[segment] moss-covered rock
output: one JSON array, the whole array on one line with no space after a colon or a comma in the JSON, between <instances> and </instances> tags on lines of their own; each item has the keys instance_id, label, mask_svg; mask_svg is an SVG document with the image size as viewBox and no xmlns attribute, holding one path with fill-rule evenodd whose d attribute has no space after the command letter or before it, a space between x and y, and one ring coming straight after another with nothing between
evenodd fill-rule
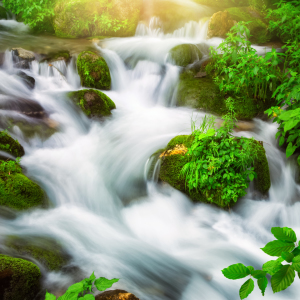
<instances>
[{"instance_id":1,"label":"moss-covered rock","mask_svg":"<svg viewBox=\"0 0 300 300\"><path fill-rule=\"evenodd\" d=\"M78 91L69 93L69 97L72 99L75 104L77 104L88 117L96 117L107 116L111 115L111 110L116 109L115 103L106 95L100 91L96 90L88 89Z\"/></svg>"},{"instance_id":2,"label":"moss-covered rock","mask_svg":"<svg viewBox=\"0 0 300 300\"><path fill-rule=\"evenodd\" d=\"M5 131L0 131L0 151L4 151L16 157L22 157L25 153L24 149L17 140L15 140Z\"/></svg>"},{"instance_id":3,"label":"moss-covered rock","mask_svg":"<svg viewBox=\"0 0 300 300\"><path fill-rule=\"evenodd\" d=\"M106 90L109 90L111 86L111 78L109 69L106 62L103 57L93 52L89 51L82 51L78 57L77 61L78 71L81 81L82 86Z\"/></svg>"},{"instance_id":4,"label":"moss-covered rock","mask_svg":"<svg viewBox=\"0 0 300 300\"><path fill-rule=\"evenodd\" d=\"M0 19L7 19L7 10L2 6L0 6Z\"/></svg>"},{"instance_id":5,"label":"moss-covered rock","mask_svg":"<svg viewBox=\"0 0 300 300\"><path fill-rule=\"evenodd\" d=\"M35 237L25 236L27 237L8 236L4 243L6 247L10 248L14 252L14 256L24 256L24 258L32 258L36 260L49 270L54 271L60 270L63 266L67 264L69 257L63 249L61 245L54 240L49 238L39 237Z\"/></svg>"},{"instance_id":6,"label":"moss-covered rock","mask_svg":"<svg viewBox=\"0 0 300 300\"><path fill-rule=\"evenodd\" d=\"M186 153L192 142L192 136L186 135L181 135L172 139L161 156L162 162L159 177L163 182L166 182L176 189L186 194L194 201L199 202L212 203L220 207L228 207L228 204L224 204L220 196L223 191L216 192L212 202L200 191L192 190L190 191L186 186L185 179L180 174L184 165L189 162L188 157ZM263 146L259 142L255 142L254 145L258 153L258 157L255 162L254 167L258 177L255 182L255 187L263 194L267 193L270 187L270 175L268 163ZM232 200L229 206L232 206L236 203Z\"/></svg>"},{"instance_id":7,"label":"moss-covered rock","mask_svg":"<svg viewBox=\"0 0 300 300\"><path fill-rule=\"evenodd\" d=\"M20 172L8 173L0 172L0 206L5 206L14 209L19 210L23 210L28 209L34 207L43 205L45 196L43 191L37 184L33 182L28 178ZM0 162L1 164L5 162Z\"/></svg>"},{"instance_id":8,"label":"moss-covered rock","mask_svg":"<svg viewBox=\"0 0 300 300\"><path fill-rule=\"evenodd\" d=\"M209 22L208 29L208 38L217 37L226 38L226 35L234 25L236 23L235 22L231 17L228 11L219 11L212 16Z\"/></svg>"},{"instance_id":9,"label":"moss-covered rock","mask_svg":"<svg viewBox=\"0 0 300 300\"><path fill-rule=\"evenodd\" d=\"M214 114L223 115L227 113L227 110L224 95L220 92L219 88L210 77L199 78L195 78L195 73L191 71L186 71L180 75L180 79L178 87L177 98L177 106L188 106L197 109L203 109ZM248 98L244 98L240 99L236 98L235 101L236 105L235 106L237 117L239 119L250 120L262 113L273 105L275 105L274 100L268 99L265 101Z\"/></svg>"},{"instance_id":10,"label":"moss-covered rock","mask_svg":"<svg viewBox=\"0 0 300 300\"><path fill-rule=\"evenodd\" d=\"M38 267L32 263L28 261L22 259L9 257L10 256L0 255L0 291L1 299L6 300L34 300L40 289L40 283L41 273Z\"/></svg>"},{"instance_id":11,"label":"moss-covered rock","mask_svg":"<svg viewBox=\"0 0 300 300\"><path fill-rule=\"evenodd\" d=\"M181 45L175 46L175 47L171 49L169 53L169 57L170 61L176 65L183 67L185 67L190 64L202 58L202 54L197 46L192 44L183 44Z\"/></svg>"},{"instance_id":12,"label":"moss-covered rock","mask_svg":"<svg viewBox=\"0 0 300 300\"><path fill-rule=\"evenodd\" d=\"M116 289L118 290L112 290L104 292L100 294L95 297L95 300L141 300L135 296L135 295L124 290Z\"/></svg>"},{"instance_id":13,"label":"moss-covered rock","mask_svg":"<svg viewBox=\"0 0 300 300\"><path fill-rule=\"evenodd\" d=\"M139 20L139 16L142 2L141 0L113 0L108 3L108 1L98 0L79 0L75 1L71 0L57 0L55 7L54 27L56 35L60 37L71 38L94 36L130 36L134 35Z\"/></svg>"},{"instance_id":14,"label":"moss-covered rock","mask_svg":"<svg viewBox=\"0 0 300 300\"><path fill-rule=\"evenodd\" d=\"M231 7L242 6L246 6L250 4L250 3L248 2L252 0L192 0L195 2L202 5L210 6L214 8L221 9L223 9ZM259 1L264 1L262 0L256 0Z\"/></svg>"}]
</instances>

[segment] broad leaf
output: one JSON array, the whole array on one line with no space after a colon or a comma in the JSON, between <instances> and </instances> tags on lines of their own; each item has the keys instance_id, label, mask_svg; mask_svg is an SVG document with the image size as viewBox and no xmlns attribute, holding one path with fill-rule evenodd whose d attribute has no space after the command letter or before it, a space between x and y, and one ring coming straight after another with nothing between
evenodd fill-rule
<instances>
[{"instance_id":1,"label":"broad leaf","mask_svg":"<svg viewBox=\"0 0 300 300\"><path fill-rule=\"evenodd\" d=\"M297 146L293 146L292 142L291 141L288 145L287 149L286 150L286 156L287 158L294 154L294 153L297 148Z\"/></svg>"},{"instance_id":2,"label":"broad leaf","mask_svg":"<svg viewBox=\"0 0 300 300\"><path fill-rule=\"evenodd\" d=\"M263 248L261 248L265 253L271 256L281 256L282 252L290 252L295 248L294 243L279 241L281 240L276 240L271 242L270 242Z\"/></svg>"},{"instance_id":3,"label":"broad leaf","mask_svg":"<svg viewBox=\"0 0 300 300\"><path fill-rule=\"evenodd\" d=\"M254 270L254 267L250 266L247 266L248 271L249 269L249 274L253 274L251 273L254 272L255 268Z\"/></svg>"},{"instance_id":4,"label":"broad leaf","mask_svg":"<svg viewBox=\"0 0 300 300\"><path fill-rule=\"evenodd\" d=\"M58 298L58 300L77 300L78 298L78 293L74 293L66 292L65 294Z\"/></svg>"},{"instance_id":5,"label":"broad leaf","mask_svg":"<svg viewBox=\"0 0 300 300\"><path fill-rule=\"evenodd\" d=\"M77 294L84 291L84 287L82 282L78 282L80 283L76 283L72 285L68 288L67 292L70 292L77 293Z\"/></svg>"},{"instance_id":6,"label":"broad leaf","mask_svg":"<svg viewBox=\"0 0 300 300\"><path fill-rule=\"evenodd\" d=\"M300 272L300 256L297 256L293 258L292 263L293 268L298 272Z\"/></svg>"},{"instance_id":7,"label":"broad leaf","mask_svg":"<svg viewBox=\"0 0 300 300\"><path fill-rule=\"evenodd\" d=\"M49 294L46 290L45 300L56 300L56 296L50 293Z\"/></svg>"},{"instance_id":8,"label":"broad leaf","mask_svg":"<svg viewBox=\"0 0 300 300\"><path fill-rule=\"evenodd\" d=\"M272 289L274 293L279 292L286 289L287 288L293 283L295 276L295 272L292 266L290 265L285 265L281 267L281 268L277 273L272 276L271 281Z\"/></svg>"},{"instance_id":9,"label":"broad leaf","mask_svg":"<svg viewBox=\"0 0 300 300\"><path fill-rule=\"evenodd\" d=\"M115 278L110 280L109 280L103 277L98 278L95 282L95 285L98 290L100 291L104 291L109 288L115 283L119 281L120 280Z\"/></svg>"},{"instance_id":10,"label":"broad leaf","mask_svg":"<svg viewBox=\"0 0 300 300\"><path fill-rule=\"evenodd\" d=\"M95 296L91 294L87 294L83 297L78 298L78 300L95 300Z\"/></svg>"},{"instance_id":11,"label":"broad leaf","mask_svg":"<svg viewBox=\"0 0 300 300\"><path fill-rule=\"evenodd\" d=\"M266 277L262 277L264 278L259 278L257 281L257 283L261 291L263 296L264 296L266 288L268 284L268 281Z\"/></svg>"},{"instance_id":12,"label":"broad leaf","mask_svg":"<svg viewBox=\"0 0 300 300\"><path fill-rule=\"evenodd\" d=\"M265 271L259 270L255 270L257 271L254 271L250 274L256 279L263 278L265 277L267 272Z\"/></svg>"},{"instance_id":13,"label":"broad leaf","mask_svg":"<svg viewBox=\"0 0 300 300\"><path fill-rule=\"evenodd\" d=\"M286 227L273 227L271 230L272 234L279 240L289 242L294 242L294 244L297 240L297 238L295 232L294 233L293 229Z\"/></svg>"},{"instance_id":14,"label":"broad leaf","mask_svg":"<svg viewBox=\"0 0 300 300\"><path fill-rule=\"evenodd\" d=\"M300 120L298 119L292 119L288 120L288 121L284 123L284 131L286 132L292 129L293 128L298 124Z\"/></svg>"},{"instance_id":15,"label":"broad leaf","mask_svg":"<svg viewBox=\"0 0 300 300\"><path fill-rule=\"evenodd\" d=\"M239 293L241 299L243 299L247 298L250 293L251 295L251 293L254 289L254 282L251 278L247 280L241 287Z\"/></svg>"},{"instance_id":16,"label":"broad leaf","mask_svg":"<svg viewBox=\"0 0 300 300\"><path fill-rule=\"evenodd\" d=\"M94 276L94 271L89 278L89 280L94 281L96 278L95 274Z\"/></svg>"},{"instance_id":17,"label":"broad leaf","mask_svg":"<svg viewBox=\"0 0 300 300\"><path fill-rule=\"evenodd\" d=\"M243 278L251 274L250 273L250 272L243 264L239 263L238 264L230 265L229 267L222 270L223 275L227 278L230 279L234 280Z\"/></svg>"},{"instance_id":18,"label":"broad leaf","mask_svg":"<svg viewBox=\"0 0 300 300\"><path fill-rule=\"evenodd\" d=\"M295 257L299 255L300 255L300 251L299 246L296 248L291 252L294 256Z\"/></svg>"},{"instance_id":19,"label":"broad leaf","mask_svg":"<svg viewBox=\"0 0 300 300\"><path fill-rule=\"evenodd\" d=\"M291 263L294 257L295 256L291 253L287 252L282 252L281 256L285 261Z\"/></svg>"},{"instance_id":20,"label":"broad leaf","mask_svg":"<svg viewBox=\"0 0 300 300\"><path fill-rule=\"evenodd\" d=\"M278 272L281 268L282 266L281 262L284 260L280 257L278 260L272 260L265 263L262 267L262 269L271 275L273 275Z\"/></svg>"}]
</instances>

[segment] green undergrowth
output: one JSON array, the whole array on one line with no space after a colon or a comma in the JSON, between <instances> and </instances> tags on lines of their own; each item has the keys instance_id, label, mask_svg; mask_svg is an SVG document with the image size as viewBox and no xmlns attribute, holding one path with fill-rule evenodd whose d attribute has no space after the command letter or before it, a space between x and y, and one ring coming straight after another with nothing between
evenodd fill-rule
<instances>
[{"instance_id":1,"label":"green undergrowth","mask_svg":"<svg viewBox=\"0 0 300 300\"><path fill-rule=\"evenodd\" d=\"M26 237L8 236L4 243L7 247L14 250L16 255L28 257L31 257L38 261L49 270L56 271L60 270L63 266L67 264L69 257L63 250L60 244L53 240L49 238L37 237Z\"/></svg>"},{"instance_id":2,"label":"green undergrowth","mask_svg":"<svg viewBox=\"0 0 300 300\"><path fill-rule=\"evenodd\" d=\"M77 62L78 71L81 81L82 86L87 87L106 90L109 90L111 86L111 78L109 69L106 62L102 57L95 53L90 51L85 51L80 53L78 57Z\"/></svg>"},{"instance_id":3,"label":"green undergrowth","mask_svg":"<svg viewBox=\"0 0 300 300\"><path fill-rule=\"evenodd\" d=\"M86 89L78 91L69 93L68 95L73 102L80 107L85 114L89 117L96 117L107 116L111 115L111 110L116 109L115 103L106 95L100 91L91 89Z\"/></svg>"},{"instance_id":4,"label":"green undergrowth","mask_svg":"<svg viewBox=\"0 0 300 300\"><path fill-rule=\"evenodd\" d=\"M1 277L0 291L1 299L8 300L25 300L34 299L38 293L40 288L40 283L41 273L38 267L32 263L23 259L15 258L0 254L0 273Z\"/></svg>"}]
</instances>

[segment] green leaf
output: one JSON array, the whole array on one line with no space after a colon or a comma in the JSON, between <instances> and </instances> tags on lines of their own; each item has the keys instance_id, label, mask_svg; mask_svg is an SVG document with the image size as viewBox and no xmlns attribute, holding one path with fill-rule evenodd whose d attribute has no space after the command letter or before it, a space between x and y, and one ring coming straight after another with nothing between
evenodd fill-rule
<instances>
[{"instance_id":1,"label":"green leaf","mask_svg":"<svg viewBox=\"0 0 300 300\"><path fill-rule=\"evenodd\" d=\"M270 241L264 248L261 248L265 253L271 256L281 256L282 252L289 252L293 250L295 248L294 243L279 241L281 240Z\"/></svg>"},{"instance_id":2,"label":"green leaf","mask_svg":"<svg viewBox=\"0 0 300 300\"><path fill-rule=\"evenodd\" d=\"M45 300L56 300L56 296L50 293L49 294L46 290Z\"/></svg>"},{"instance_id":3,"label":"green leaf","mask_svg":"<svg viewBox=\"0 0 300 300\"><path fill-rule=\"evenodd\" d=\"M78 298L78 293L75 293L71 292L71 293L67 291L66 293L57 299L58 300L77 300Z\"/></svg>"},{"instance_id":4,"label":"green leaf","mask_svg":"<svg viewBox=\"0 0 300 300\"><path fill-rule=\"evenodd\" d=\"M250 273L250 272L243 264L239 263L238 264L234 264L229 266L229 267L222 270L223 275L227 278L230 279L234 280L243 278L251 274Z\"/></svg>"},{"instance_id":5,"label":"green leaf","mask_svg":"<svg viewBox=\"0 0 300 300\"><path fill-rule=\"evenodd\" d=\"M80 283L76 283L72 285L68 288L67 292L71 292L69 293L73 292L78 294L79 293L84 291L84 287L82 282L78 282Z\"/></svg>"},{"instance_id":6,"label":"green leaf","mask_svg":"<svg viewBox=\"0 0 300 300\"><path fill-rule=\"evenodd\" d=\"M281 136L279 140L279 146L282 146L283 145L285 141L285 137L283 136Z\"/></svg>"},{"instance_id":7,"label":"green leaf","mask_svg":"<svg viewBox=\"0 0 300 300\"><path fill-rule=\"evenodd\" d=\"M293 283L295 276L295 272L292 266L290 265L283 265L280 270L272 276L271 281L272 289L274 293L279 292L286 289L287 288Z\"/></svg>"},{"instance_id":8,"label":"green leaf","mask_svg":"<svg viewBox=\"0 0 300 300\"><path fill-rule=\"evenodd\" d=\"M291 141L288 145L287 149L286 150L286 156L287 158L291 156L292 154L293 156L293 154L297 148L297 146L293 146L292 142Z\"/></svg>"},{"instance_id":9,"label":"green leaf","mask_svg":"<svg viewBox=\"0 0 300 300\"><path fill-rule=\"evenodd\" d=\"M294 244L297 240L297 238L295 232L294 233L293 229L286 227L273 227L271 230L272 234L279 240L287 242L294 242Z\"/></svg>"},{"instance_id":10,"label":"green leaf","mask_svg":"<svg viewBox=\"0 0 300 300\"><path fill-rule=\"evenodd\" d=\"M241 287L239 293L241 299L243 299L247 298L250 293L251 295L251 293L254 289L254 282L251 278L247 280Z\"/></svg>"},{"instance_id":11,"label":"green leaf","mask_svg":"<svg viewBox=\"0 0 300 300\"><path fill-rule=\"evenodd\" d=\"M251 274L251 276L254 271L255 270L253 266L247 266L248 271L249 269L249 274Z\"/></svg>"},{"instance_id":12,"label":"green leaf","mask_svg":"<svg viewBox=\"0 0 300 300\"><path fill-rule=\"evenodd\" d=\"M251 274L255 279L259 279L265 277L267 272L265 271L259 270L255 270L257 271L253 271Z\"/></svg>"},{"instance_id":13,"label":"green leaf","mask_svg":"<svg viewBox=\"0 0 300 300\"><path fill-rule=\"evenodd\" d=\"M91 294L87 294L83 297L81 297L77 300L95 300L95 296Z\"/></svg>"},{"instance_id":14,"label":"green leaf","mask_svg":"<svg viewBox=\"0 0 300 300\"><path fill-rule=\"evenodd\" d=\"M293 258L292 263L293 268L298 272L300 272L300 256L297 256Z\"/></svg>"},{"instance_id":15,"label":"green leaf","mask_svg":"<svg viewBox=\"0 0 300 300\"><path fill-rule=\"evenodd\" d=\"M296 126L299 122L300 120L298 119L292 119L288 120L288 121L283 124L285 124L284 127L284 131L286 132L290 130Z\"/></svg>"},{"instance_id":16,"label":"green leaf","mask_svg":"<svg viewBox=\"0 0 300 300\"><path fill-rule=\"evenodd\" d=\"M262 267L262 269L271 275L273 275L278 272L281 268L282 266L281 262L284 260L280 257L278 260L272 260L265 263Z\"/></svg>"},{"instance_id":17,"label":"green leaf","mask_svg":"<svg viewBox=\"0 0 300 300\"><path fill-rule=\"evenodd\" d=\"M295 257L299 255L300 255L300 251L299 246L296 248L291 252L294 256Z\"/></svg>"},{"instance_id":18,"label":"green leaf","mask_svg":"<svg viewBox=\"0 0 300 300\"><path fill-rule=\"evenodd\" d=\"M89 278L90 281L94 281L96 278L95 274L94 276L94 271Z\"/></svg>"},{"instance_id":19,"label":"green leaf","mask_svg":"<svg viewBox=\"0 0 300 300\"><path fill-rule=\"evenodd\" d=\"M262 277L264 278L259 278L257 281L257 283L261 291L263 296L264 296L266 288L268 284L268 281L266 277Z\"/></svg>"},{"instance_id":20,"label":"green leaf","mask_svg":"<svg viewBox=\"0 0 300 300\"><path fill-rule=\"evenodd\" d=\"M295 256L291 253L287 252L282 252L281 256L285 261L289 263L292 262L292 261L294 257Z\"/></svg>"},{"instance_id":21,"label":"green leaf","mask_svg":"<svg viewBox=\"0 0 300 300\"><path fill-rule=\"evenodd\" d=\"M98 278L95 282L95 285L98 290L100 291L104 291L109 288L115 283L119 281L120 280L115 278L110 280L109 280L103 277Z\"/></svg>"}]
</instances>

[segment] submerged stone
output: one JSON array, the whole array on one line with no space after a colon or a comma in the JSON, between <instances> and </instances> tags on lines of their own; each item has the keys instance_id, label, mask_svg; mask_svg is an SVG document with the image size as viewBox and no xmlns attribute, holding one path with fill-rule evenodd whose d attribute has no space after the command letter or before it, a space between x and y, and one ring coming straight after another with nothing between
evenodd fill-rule
<instances>
[{"instance_id":1,"label":"submerged stone","mask_svg":"<svg viewBox=\"0 0 300 300\"><path fill-rule=\"evenodd\" d=\"M78 57L77 61L78 71L81 81L82 86L87 87L101 89L105 90L109 90L111 86L111 78L109 69L107 64L103 57L93 52L89 51L82 51Z\"/></svg>"},{"instance_id":2,"label":"submerged stone","mask_svg":"<svg viewBox=\"0 0 300 300\"><path fill-rule=\"evenodd\" d=\"M197 46L192 44L183 44L175 47L170 50L169 55L169 60L176 65L183 67L185 67L192 63L201 59L202 58L202 54Z\"/></svg>"},{"instance_id":3,"label":"submerged stone","mask_svg":"<svg viewBox=\"0 0 300 300\"><path fill-rule=\"evenodd\" d=\"M100 91L91 89L87 89L69 93L69 96L75 104L79 106L85 114L89 117L96 117L107 116L111 115L111 110L116 109L115 103L106 95Z\"/></svg>"},{"instance_id":4,"label":"submerged stone","mask_svg":"<svg viewBox=\"0 0 300 300\"><path fill-rule=\"evenodd\" d=\"M36 265L31 262L18 258L14 258L4 255L0 255L0 291L1 299L6 300L30 300L35 299L41 287L40 285L41 273L39 269Z\"/></svg>"}]
</instances>

